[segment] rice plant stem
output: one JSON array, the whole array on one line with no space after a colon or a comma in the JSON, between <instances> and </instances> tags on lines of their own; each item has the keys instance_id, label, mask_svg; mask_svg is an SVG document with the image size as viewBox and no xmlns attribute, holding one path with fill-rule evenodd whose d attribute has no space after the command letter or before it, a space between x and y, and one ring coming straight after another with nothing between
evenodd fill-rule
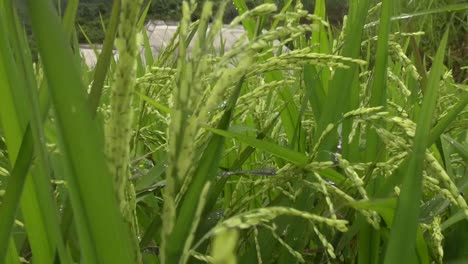
<instances>
[{"instance_id":1,"label":"rice plant stem","mask_svg":"<svg viewBox=\"0 0 468 264\"><path fill-rule=\"evenodd\" d=\"M136 27L140 10L141 0L134 1L128 0L121 1L120 18L120 23L118 29L118 37L116 41L116 45L119 53L119 61L116 68L110 96L110 106L111 108L110 117L106 126L106 144L105 149L108 160L109 167L114 178L114 182L121 213L132 231L134 248L138 249L138 224L136 217L136 200L133 186L129 179L130 149L130 141L132 133L133 116L132 103L136 74L136 63L139 50L137 39L137 29ZM99 99L101 83L99 87L96 87L96 95L91 97L92 102L91 107L95 108ZM141 263L141 255L139 250L136 250L136 263ZM107 45L111 46L110 39L114 37L109 34ZM118 6L114 6L114 11L118 10ZM104 81L103 77L100 81ZM102 65L105 66L106 62Z\"/></svg>"}]
</instances>

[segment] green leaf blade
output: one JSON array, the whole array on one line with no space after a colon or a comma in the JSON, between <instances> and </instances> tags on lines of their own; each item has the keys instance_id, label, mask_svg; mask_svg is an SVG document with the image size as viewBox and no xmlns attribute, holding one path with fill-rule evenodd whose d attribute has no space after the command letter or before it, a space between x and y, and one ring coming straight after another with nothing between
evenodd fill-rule
<instances>
[{"instance_id":1,"label":"green leaf blade","mask_svg":"<svg viewBox=\"0 0 468 264\"><path fill-rule=\"evenodd\" d=\"M430 72L421 111L417 124L416 133L414 139L413 151L408 162L408 166L406 170L396 213L394 219L389 242L385 258L385 264L396 263L410 263L413 258L416 236L416 231L418 226L419 206L422 194L422 177L423 163L431 125L434 110L436 105L439 83L443 68L443 60L448 37L448 30L442 40L436 55L433 66Z\"/></svg>"}]
</instances>

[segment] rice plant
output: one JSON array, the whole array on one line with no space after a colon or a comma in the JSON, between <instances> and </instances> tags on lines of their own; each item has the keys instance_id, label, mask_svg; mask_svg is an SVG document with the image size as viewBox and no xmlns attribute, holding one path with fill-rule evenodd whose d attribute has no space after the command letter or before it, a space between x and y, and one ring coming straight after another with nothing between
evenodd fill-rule
<instances>
[{"instance_id":1,"label":"rice plant","mask_svg":"<svg viewBox=\"0 0 468 264\"><path fill-rule=\"evenodd\" d=\"M27 0L33 35L38 43L39 60L34 63L23 23L18 17L14 0L1 0L0 8L0 263L418 263L462 263L468 260L468 207L465 195L468 187L467 85L455 80L446 60L449 36L457 33L448 29L438 40L436 53L426 53L421 44L429 26L412 27L409 19L438 13L468 12L468 4L463 3L407 14L396 1L351 0L341 28L330 26L324 0L316 0L314 13L308 13L300 0L281 1L281 9L272 0L250 9L244 0L232 1L239 14L229 25L223 25L223 16L229 1L211 2L183 1L182 17L175 35L159 54L151 54L144 23L150 3L145 1L115 0L97 65L90 69L81 58L74 25L78 0L69 0L61 17L50 0ZM246 33L229 49L225 49L220 33L226 28L241 25ZM196 9L200 15L197 21L190 20ZM111 56L115 45L118 57Z\"/></svg>"}]
</instances>

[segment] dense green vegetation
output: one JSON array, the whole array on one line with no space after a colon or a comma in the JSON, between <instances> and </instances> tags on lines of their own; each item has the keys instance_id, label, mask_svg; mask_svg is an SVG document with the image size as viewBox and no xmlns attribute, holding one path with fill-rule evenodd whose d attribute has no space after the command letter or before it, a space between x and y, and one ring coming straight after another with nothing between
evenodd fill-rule
<instances>
[{"instance_id":1,"label":"dense green vegetation","mask_svg":"<svg viewBox=\"0 0 468 264\"><path fill-rule=\"evenodd\" d=\"M83 32L79 31L79 41L85 44L89 40L95 43L101 43L104 38L104 34L102 24L102 19L106 24L110 16L111 6L111 0L88 0L80 2L77 15L77 23L82 26ZM182 13L182 4L183 0L152 0L148 12L147 18L168 21L180 21ZM340 24L343 15L345 14L348 0L333 0L327 2L328 11L329 17L334 25ZM229 2L224 13L223 18L223 23L230 23L238 14L233 2ZM194 21L199 18L203 1L195 1L199 4L190 17ZM262 0L246 0L246 4L250 9L264 2ZM312 13L314 9L314 1L306 1L304 8ZM284 0L276 0L275 3L281 8L285 2ZM214 3L215 9L222 0L215 0Z\"/></svg>"},{"instance_id":2,"label":"dense green vegetation","mask_svg":"<svg viewBox=\"0 0 468 264\"><path fill-rule=\"evenodd\" d=\"M447 60L448 66L453 69L454 78L460 83L468 78L468 70L460 69L468 63L468 22L468 12L437 12L434 14L415 17L407 25L416 31L417 25L422 25L421 31L428 32L421 39L421 46L423 50L431 54L435 54L437 41L445 31L448 20L452 31L449 41L449 50ZM105 37L104 28L109 21L111 12L112 0L84 0L79 2L76 17L78 42L83 44L92 43L102 43ZM167 21L179 21L181 17L181 9L183 0L146 0L143 5L150 4L146 18ZM431 0L427 1L403 1L396 3L399 9L411 13L416 13L420 11L443 9L448 6L452 6L463 2L463 0L444 0L438 1ZM342 24L342 18L348 7L348 0L325 0L327 19L334 28L340 28ZM223 23L229 24L238 14L235 6L230 0L223 15ZM191 20L194 21L199 18L203 1L197 0L197 7L191 15ZM315 11L315 0L304 1L304 9L311 13ZM51 0L60 11L66 7L68 0ZM245 0L246 6L252 8L261 4L264 0ZM24 6L25 0L15 0L20 6L20 14L28 21ZM33 49L34 57L36 44L29 27L27 28L30 35L29 42ZM284 5L286 0L275 0L274 3L281 9ZM222 0L213 0L215 9ZM301 23L308 23L302 19Z\"/></svg>"},{"instance_id":3,"label":"dense green vegetation","mask_svg":"<svg viewBox=\"0 0 468 264\"><path fill-rule=\"evenodd\" d=\"M461 68L468 63L468 42L467 38L468 34L468 12L439 12L426 16L416 17L407 25L415 30L418 29L428 33L421 38L421 46L423 50L431 54L435 53L437 45L435 45L445 31L448 20L452 31L449 41L449 50L447 59L448 66L454 70L454 76L457 81L461 82L468 79L468 70L461 70ZM104 34L103 25L108 23L111 11L112 0L86 0L80 2L77 10L78 38L79 43L102 43L104 39ZM151 0L150 6L146 18L169 21L179 21L181 17L182 0ZM427 1L402 1L397 3L399 10L405 10L409 13L415 13L425 10L435 10L458 4L463 2L463 0L446 0L438 1L431 0ZM343 14L346 14L348 6L348 0L326 0L326 11L327 19L333 27L337 28L341 27ZM231 22L238 14L235 6L230 0L223 15L223 22L227 24ZM199 18L203 1L195 1L199 4L191 16L191 20L194 21ZM310 13L314 13L315 1L311 1L304 1L304 9ZM261 4L264 0L246 0L245 2L248 8L252 8ZM275 0L274 3L281 9L284 5L286 0ZM215 9L222 0L215 0L214 3ZM66 1L62 1L62 6L66 6ZM308 23L302 19L301 23ZM417 27L422 24L422 28ZM149 1L144 2L146 5ZM32 42L33 46L36 44Z\"/></svg>"},{"instance_id":4,"label":"dense green vegetation","mask_svg":"<svg viewBox=\"0 0 468 264\"><path fill-rule=\"evenodd\" d=\"M0 263L250 263L463 263L468 261L468 126L468 92L465 55L454 45L465 33L468 4L461 1L393 1L350 0L340 26L334 27L325 0L316 0L314 8L299 1L243 1L216 1L196 6L186 2L154 2L147 14L144 0L102 2L70 0L60 6L48 0L0 1ZM150 51L143 23L165 4L180 20L177 36L156 56L140 48ZM97 66L89 69L80 56L78 32L91 22L91 13L94 19L101 14L106 33ZM223 23L243 26L246 33L232 49L214 48ZM115 47L120 55L117 62L111 54ZM40 55L36 61L31 55L36 47ZM226 20L233 12L240 15ZM29 45L33 35L35 46Z\"/></svg>"}]
</instances>

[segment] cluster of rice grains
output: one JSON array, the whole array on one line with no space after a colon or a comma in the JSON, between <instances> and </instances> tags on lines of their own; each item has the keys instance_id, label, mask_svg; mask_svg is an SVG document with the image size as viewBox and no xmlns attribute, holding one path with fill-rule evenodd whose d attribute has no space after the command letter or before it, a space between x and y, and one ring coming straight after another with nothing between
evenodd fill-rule
<instances>
[{"instance_id":1,"label":"cluster of rice grains","mask_svg":"<svg viewBox=\"0 0 468 264\"><path fill-rule=\"evenodd\" d=\"M138 222L136 218L136 203L134 187L129 180L130 178L129 168L130 162L130 142L132 135L133 114L132 103L135 86L136 72L136 61L140 51L139 47L140 45L137 39L137 22L142 1L122 0L118 33L116 44L119 54L119 60L116 67L110 91L110 115L107 121L105 133L106 133L105 151L111 173L114 177L114 183L120 206L120 210L131 231L135 246L138 250ZM139 263L142 261L140 251L137 250L135 263Z\"/></svg>"},{"instance_id":2,"label":"cluster of rice grains","mask_svg":"<svg viewBox=\"0 0 468 264\"><path fill-rule=\"evenodd\" d=\"M200 20L190 24L190 14L194 9L194 4L184 3L182 20L176 36L166 50L178 51L171 55L164 51L155 64L148 68L146 74L137 80L139 90L155 101L142 109L154 122L148 126L153 133L156 128L159 139L151 145L167 148L168 155L167 184L164 193L164 227L163 244L167 242L177 220L177 210L193 179L201 150L205 148L211 134L204 127L215 127L222 117L229 97L242 80L242 92L236 105L233 117L234 123L253 122L260 131L275 121L269 137L279 140L286 138L281 120L276 118L289 102L301 106L304 95L304 89L293 88L302 86L302 71L305 64L329 69L332 77L336 69L348 67L351 62L361 67L360 79L362 91L360 108L344 114L341 121L352 120L350 137L341 139L349 142L358 141L359 148L365 149L365 135L369 129L375 130L382 141L387 152L386 158L376 163L359 163L346 160L338 153L332 153L335 161L318 162L314 160L323 138L336 129L340 128L342 124L330 124L309 150L310 162L304 166L290 164L282 165L274 177L262 177L251 179L240 177L233 182L232 199L223 213L226 220L222 221L199 241L194 241L195 232L205 204L210 182L205 183L184 249L184 260L190 255L204 261L213 261L212 257L196 251L198 246L211 237L238 229L250 229L257 249L257 261L262 263L258 238L258 226L270 230L276 240L300 261L304 261L302 255L286 243L276 231L276 225L269 222L280 215L293 215L309 220L313 230L331 258L337 257L333 247L320 229L326 226L341 232L346 232L348 221L339 219L336 203L363 201L370 199L366 189L366 182L377 177L389 177L405 159L410 151L416 126L407 115L412 106L407 100L412 94L405 81L406 75L420 81L421 76L396 40L401 37L421 35L421 32L409 33L398 32L391 35L390 52L393 63L401 65L401 73L389 68L387 76L391 95L388 102L389 110L378 107L367 107L369 98L366 89L373 74L367 70L367 61L330 54L316 53L314 47L306 47L290 51L283 48L288 44L304 37L305 33L316 31L316 23L305 25L297 23L301 17L328 27L327 23L318 17L308 14L298 5L295 12L285 12L273 16L276 22L285 24L250 36L246 33L230 50L217 53L211 46L222 28L221 20L224 4L214 17L212 25L207 24L212 14L212 3L204 5ZM467 206L453 182L431 153L427 152L424 179L424 192L439 192L454 205L467 210ZM321 194L324 201L326 217L282 207L271 207L249 210L250 204L260 198L267 205L272 193L281 193L293 202L304 191ZM266 4L244 13L233 21L231 25L235 26L247 19L255 19L260 16L277 12L273 4ZM338 168L346 177L345 185L323 178L319 171ZM316 123L310 109L306 107L302 124L307 135L313 135ZM374 210L355 208L377 230L381 225L379 216ZM436 220L429 227L438 245L437 250L439 257L443 255L440 245L441 237ZM279 93L280 89L295 89L295 94L288 103ZM270 155L256 155L264 159L258 164L275 163ZM191 53L187 51L188 41L194 36L195 45ZM338 48L344 39L342 34L332 43ZM267 78L270 72L280 72L281 78ZM292 186L290 181L300 181L303 187ZM454 106L447 105L450 100L440 100L445 108ZM236 240L238 236L234 233L226 237ZM141 135L151 137L150 132L141 131ZM308 174L312 176L306 178L297 175ZM241 148L235 142L232 149ZM451 85L450 80L440 85ZM376 40L372 38L361 44ZM399 188L395 186L397 196ZM197 34L192 34L196 28Z\"/></svg>"}]
</instances>

